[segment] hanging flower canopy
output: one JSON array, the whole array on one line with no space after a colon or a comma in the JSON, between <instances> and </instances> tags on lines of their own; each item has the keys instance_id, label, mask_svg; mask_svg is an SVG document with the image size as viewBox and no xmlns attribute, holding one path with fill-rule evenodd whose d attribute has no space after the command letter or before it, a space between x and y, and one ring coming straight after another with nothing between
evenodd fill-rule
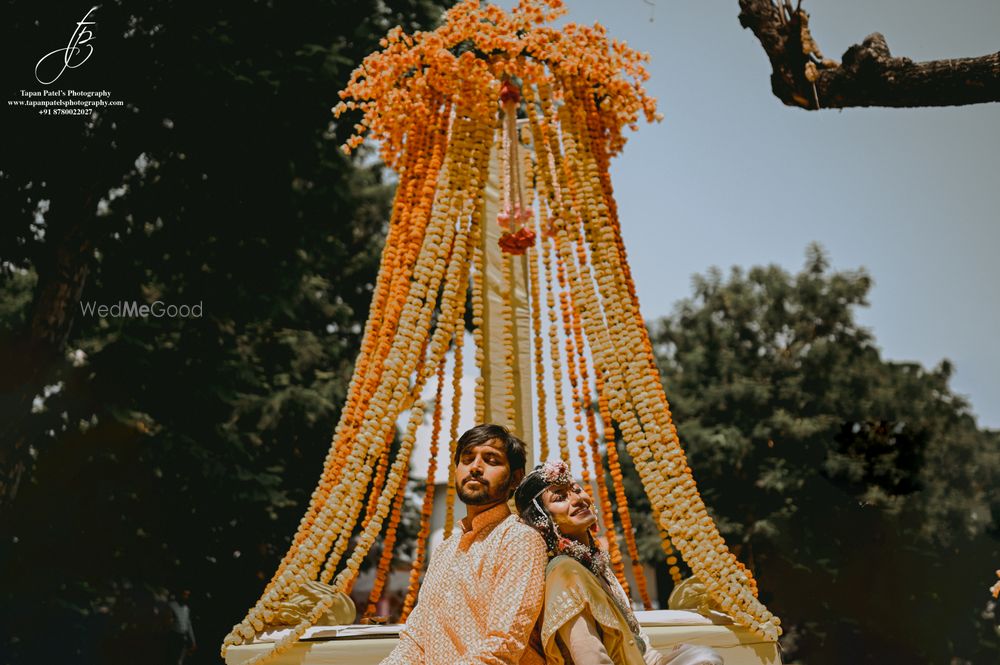
<instances>
[{"instance_id":1,"label":"hanging flower canopy","mask_svg":"<svg viewBox=\"0 0 1000 665\"><path fill-rule=\"evenodd\" d=\"M647 493L672 578L679 583L682 561L706 586L713 599L740 624L773 641L780 633L780 622L758 601L755 579L727 547L701 499L671 418L628 266L609 175L609 161L624 145L623 129L640 119L657 120L656 103L643 89L645 56L606 36L603 26L549 25L564 12L561 1L523 0L512 12L466 0L447 12L440 29L410 35L395 27L352 76L334 112L360 111L361 119L344 150L351 151L367 137L379 141L382 159L399 174L397 191L362 347L321 477L290 548L260 599L226 638L222 649L248 642L274 621L278 604L315 579L348 593L369 550L381 535L384 545L366 615L372 616L390 568L406 483L417 431L425 416L424 389L436 383L426 495L403 619L412 609L425 565L439 442L458 440L466 303L471 302L472 336L476 345L475 422L484 422L488 411L484 362L494 339L503 347L503 390L499 421L517 423L515 324L510 298L519 269L526 276L534 398L529 418L537 419L536 446L543 461L550 457L547 409L554 409L558 456L570 461L570 430L574 431L584 481L596 485L602 523L615 573L626 588L624 548L631 563L639 600L650 606L627 505L614 438L619 432ZM490 336L484 317L488 237L498 237L503 296L498 317L501 335ZM258 662L288 648L329 609L334 600L323 600ZM487 219L487 186L492 173L499 185L499 209ZM453 467L448 472L446 532L453 526ZM409 411L397 454L389 458L398 420ZM442 386L451 380L453 399L446 428Z\"/></svg>"}]
</instances>

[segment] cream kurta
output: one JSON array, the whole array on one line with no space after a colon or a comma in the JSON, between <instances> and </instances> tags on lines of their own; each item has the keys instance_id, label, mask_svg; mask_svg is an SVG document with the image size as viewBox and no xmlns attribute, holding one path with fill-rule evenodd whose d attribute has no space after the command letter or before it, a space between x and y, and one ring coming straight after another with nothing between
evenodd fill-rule
<instances>
[{"instance_id":1,"label":"cream kurta","mask_svg":"<svg viewBox=\"0 0 1000 665\"><path fill-rule=\"evenodd\" d=\"M463 519L462 532L446 539L434 551L415 606L407 621L398 645L382 665L483 665L544 664L544 658L528 645L532 629L542 609L547 558L543 539L534 529L520 522L503 503L475 517L470 528Z\"/></svg>"}]
</instances>

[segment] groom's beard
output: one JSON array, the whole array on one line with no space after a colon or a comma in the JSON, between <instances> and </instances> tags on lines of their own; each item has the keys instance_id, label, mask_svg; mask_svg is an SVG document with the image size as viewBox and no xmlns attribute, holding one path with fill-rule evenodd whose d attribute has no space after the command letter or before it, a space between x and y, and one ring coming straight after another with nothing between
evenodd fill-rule
<instances>
[{"instance_id":1,"label":"groom's beard","mask_svg":"<svg viewBox=\"0 0 1000 665\"><path fill-rule=\"evenodd\" d=\"M482 505L504 501L509 498L512 475L508 474L502 484L497 487L493 487L484 478L477 476L468 476L458 488L458 495L460 500L467 505ZM479 484L469 487L469 480L476 480Z\"/></svg>"}]
</instances>

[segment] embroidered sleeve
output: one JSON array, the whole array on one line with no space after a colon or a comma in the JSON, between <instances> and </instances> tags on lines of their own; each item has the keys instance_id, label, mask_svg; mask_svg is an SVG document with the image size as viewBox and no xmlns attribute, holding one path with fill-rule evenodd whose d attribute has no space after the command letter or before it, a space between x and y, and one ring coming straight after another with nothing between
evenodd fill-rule
<instances>
[{"instance_id":1,"label":"embroidered sleeve","mask_svg":"<svg viewBox=\"0 0 1000 665\"><path fill-rule=\"evenodd\" d=\"M442 557L440 552L436 552L431 557L423 582L430 584L421 587L417 602L407 619L405 628L399 633L399 641L391 653L379 665L425 665L427 659L420 641L438 632L432 624L433 620L433 610L427 606L429 601L424 590L434 585Z\"/></svg>"}]
</instances>

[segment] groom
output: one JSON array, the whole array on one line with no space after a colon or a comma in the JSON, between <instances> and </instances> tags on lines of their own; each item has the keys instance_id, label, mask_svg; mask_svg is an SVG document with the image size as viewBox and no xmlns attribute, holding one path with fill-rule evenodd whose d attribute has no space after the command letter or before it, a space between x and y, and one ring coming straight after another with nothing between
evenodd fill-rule
<instances>
[{"instance_id":1,"label":"groom","mask_svg":"<svg viewBox=\"0 0 1000 665\"><path fill-rule=\"evenodd\" d=\"M458 440L455 455L455 482L458 496L467 507L467 517L460 522L461 530L448 537L434 551L415 606L399 636L399 643L381 665L457 665L544 664L544 658L529 643L532 629L543 607L544 573L547 562L545 543L536 530L520 522L510 511L507 502L524 475L526 444L500 425L483 424L466 431Z\"/></svg>"}]
</instances>

